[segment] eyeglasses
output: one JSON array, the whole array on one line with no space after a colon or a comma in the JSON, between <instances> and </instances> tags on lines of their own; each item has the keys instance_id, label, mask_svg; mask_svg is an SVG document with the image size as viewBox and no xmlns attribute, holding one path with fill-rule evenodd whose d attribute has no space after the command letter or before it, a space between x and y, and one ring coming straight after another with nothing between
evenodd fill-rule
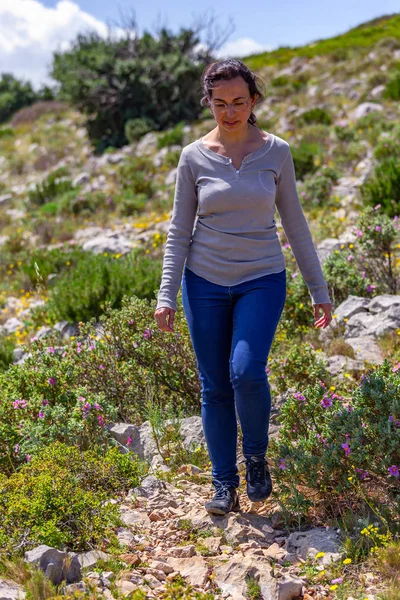
<instances>
[{"instance_id":1,"label":"eyeglasses","mask_svg":"<svg viewBox=\"0 0 400 600\"><path fill-rule=\"evenodd\" d=\"M236 110L240 111L245 109L247 106L251 98L249 97L246 101L242 100L238 100L231 104L229 103L224 103L220 101L214 102L216 101L210 101L210 103L214 108L216 111L221 112L227 110L229 106L233 106Z\"/></svg>"}]
</instances>

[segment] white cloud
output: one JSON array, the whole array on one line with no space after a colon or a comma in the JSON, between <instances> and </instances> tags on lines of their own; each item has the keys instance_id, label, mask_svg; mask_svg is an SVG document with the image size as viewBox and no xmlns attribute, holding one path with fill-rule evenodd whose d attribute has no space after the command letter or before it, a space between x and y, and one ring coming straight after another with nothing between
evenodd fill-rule
<instances>
[{"instance_id":1,"label":"white cloud","mask_svg":"<svg viewBox=\"0 0 400 600\"><path fill-rule=\"evenodd\" d=\"M251 54L258 53L271 50L273 46L267 45L263 45L249 38L239 38L237 41L228 42L223 46L216 52L217 58L224 58L233 57L238 58L248 56Z\"/></svg>"},{"instance_id":2,"label":"white cloud","mask_svg":"<svg viewBox=\"0 0 400 600\"><path fill-rule=\"evenodd\" d=\"M101 21L81 10L77 4L69 0L60 0L54 8L46 7L36 0L0 0L0 73L10 72L20 79L29 80L37 87L41 84L51 82L48 74L53 52L60 49L65 50L78 33L90 30L95 30L101 35L107 35L107 26Z\"/></svg>"}]
</instances>

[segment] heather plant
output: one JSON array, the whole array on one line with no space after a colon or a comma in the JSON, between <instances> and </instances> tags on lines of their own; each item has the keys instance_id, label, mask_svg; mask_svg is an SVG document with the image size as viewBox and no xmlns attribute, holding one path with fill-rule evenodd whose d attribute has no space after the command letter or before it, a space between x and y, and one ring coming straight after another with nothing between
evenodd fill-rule
<instances>
[{"instance_id":1,"label":"heather plant","mask_svg":"<svg viewBox=\"0 0 400 600\"><path fill-rule=\"evenodd\" d=\"M147 470L132 454L121 454L117 447L110 448L103 454L97 450L82 452L74 446L56 442L42 449L40 453L8 477L2 476L0 480L0 502L2 517L0 528L0 545L11 555L18 555L40 544L44 544L61 549L65 547L70 551L81 552L96 547L100 549L107 543L118 546L114 528L123 525L117 506L108 501L125 493L132 487L139 485Z\"/></svg>"},{"instance_id":2,"label":"heather plant","mask_svg":"<svg viewBox=\"0 0 400 600\"><path fill-rule=\"evenodd\" d=\"M0 374L0 387L2 399L0 405L0 471L7 473L37 454L42 448L56 441L77 446L82 450L93 448L106 448L110 443L110 436L106 426L115 420L117 413L115 402L81 382L78 375L78 364L75 358L79 353L81 345L69 353L37 339L30 349L32 355L26 359L22 365L11 365L7 371Z\"/></svg>"},{"instance_id":3,"label":"heather plant","mask_svg":"<svg viewBox=\"0 0 400 600\"><path fill-rule=\"evenodd\" d=\"M177 411L181 408L184 415L198 414L200 406L200 384L198 379L195 360L185 319L180 305L182 296L178 293L178 309L175 316L173 335L161 331L155 326L154 315L156 300L150 302L134 297L124 296L120 310L114 310L106 303L104 315L99 318L103 333L99 336L94 319L82 326L78 343L84 350L77 355L77 382L81 383L94 392L102 393L105 399L118 407L118 420L139 424L148 418L147 398L149 389L156 402L166 410L168 406ZM85 339L94 340L95 348L92 352L87 352ZM76 356L77 350L74 346L69 351Z\"/></svg>"},{"instance_id":4,"label":"heather plant","mask_svg":"<svg viewBox=\"0 0 400 600\"><path fill-rule=\"evenodd\" d=\"M78 262L74 268L62 274L50 292L49 300L46 309L49 318L55 321L66 320L71 323L82 321L87 321L92 317L98 318L103 312L105 302L109 302L113 308L120 308L123 295L135 295L140 298L153 298L154 290L159 287L161 276L161 261L147 256L141 248L136 248L122 258L121 255L109 256L107 252L102 255L94 255L88 252L86 257Z\"/></svg>"},{"instance_id":5,"label":"heather plant","mask_svg":"<svg viewBox=\"0 0 400 600\"><path fill-rule=\"evenodd\" d=\"M315 383L291 394L282 407L279 419L282 425L279 440L271 440L271 451L275 460L274 473L277 485L277 499L284 509L300 519L308 514L312 507L325 517L338 517L343 504L355 509L364 506L375 514L379 521L388 529L395 531L400 529L399 513L400 503L398 492L400 461L400 364L393 367L387 359L381 365L369 370L352 390L348 398L343 398L322 382Z\"/></svg>"},{"instance_id":6,"label":"heather plant","mask_svg":"<svg viewBox=\"0 0 400 600\"><path fill-rule=\"evenodd\" d=\"M388 216L393 217L399 213L400 201L400 160L396 154L383 159L376 167L374 171L360 188L361 195L365 203L370 206L381 205L383 210Z\"/></svg>"}]
</instances>

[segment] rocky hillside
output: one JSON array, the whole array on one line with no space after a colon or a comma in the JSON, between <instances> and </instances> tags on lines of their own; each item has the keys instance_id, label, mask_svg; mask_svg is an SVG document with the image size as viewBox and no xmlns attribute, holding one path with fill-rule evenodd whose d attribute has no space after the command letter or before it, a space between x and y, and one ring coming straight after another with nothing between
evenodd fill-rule
<instances>
[{"instance_id":1,"label":"rocky hillside","mask_svg":"<svg viewBox=\"0 0 400 600\"><path fill-rule=\"evenodd\" d=\"M339 598L396 600L399 582L400 358L400 241L398 218L400 203L400 17L396 15L371 22L334 39L251 57L247 61L265 80L265 99L255 108L259 126L289 141L294 156L300 196L324 270L334 306L334 321L325 331L315 331L309 295L276 215L288 272L288 296L267 369L273 395L268 456L275 490L266 503L253 506L246 497L239 431L240 513L211 518L202 507L212 495L210 466L202 430L195 362L181 305L176 316L174 337L157 332L153 314L173 200L176 166L183 147L215 127L208 114L196 123L182 123L167 132L152 132L126 147L95 156L88 140L83 116L62 103L40 103L19 112L0 132L0 504L5 521L0 526L0 590L5 598L41 597L242 599Z\"/></svg>"}]
</instances>

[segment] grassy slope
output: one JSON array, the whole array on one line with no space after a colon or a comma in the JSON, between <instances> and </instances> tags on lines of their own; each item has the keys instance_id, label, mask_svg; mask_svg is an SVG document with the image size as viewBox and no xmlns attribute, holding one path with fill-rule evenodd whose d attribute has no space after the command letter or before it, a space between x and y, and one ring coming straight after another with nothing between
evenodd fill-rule
<instances>
[{"instance_id":1,"label":"grassy slope","mask_svg":"<svg viewBox=\"0 0 400 600\"><path fill-rule=\"evenodd\" d=\"M391 38L400 39L400 14L384 16L362 24L354 28L343 34L330 38L316 41L307 45L298 47L282 47L273 51L247 56L245 60L248 67L253 70L257 70L268 65L281 65L287 63L294 57L305 57L309 58L329 54L337 51L342 52L349 49L360 48L367 48L374 45L380 40L384 38Z\"/></svg>"}]
</instances>

